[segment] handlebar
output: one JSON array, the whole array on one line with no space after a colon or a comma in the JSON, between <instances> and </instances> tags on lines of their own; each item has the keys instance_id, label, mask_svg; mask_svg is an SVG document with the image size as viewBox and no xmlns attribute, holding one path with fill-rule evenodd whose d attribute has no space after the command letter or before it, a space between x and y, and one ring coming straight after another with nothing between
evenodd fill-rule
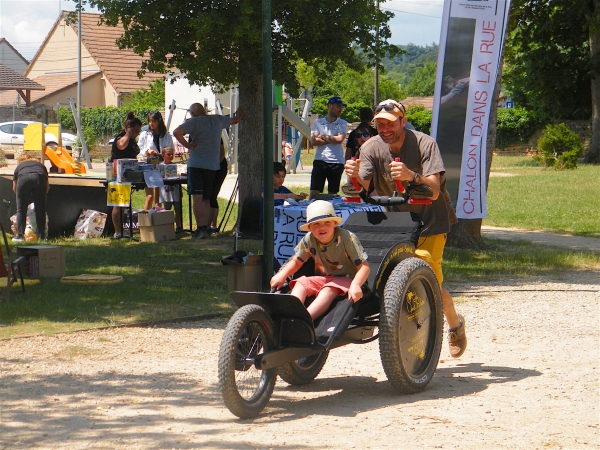
<instances>
[{"instance_id":1,"label":"handlebar","mask_svg":"<svg viewBox=\"0 0 600 450\"><path fill-rule=\"evenodd\" d=\"M400 180L395 180L398 191L398 192L403 193L405 192L405 189ZM398 157L394 159L396 162L400 162L400 158Z\"/></svg>"}]
</instances>

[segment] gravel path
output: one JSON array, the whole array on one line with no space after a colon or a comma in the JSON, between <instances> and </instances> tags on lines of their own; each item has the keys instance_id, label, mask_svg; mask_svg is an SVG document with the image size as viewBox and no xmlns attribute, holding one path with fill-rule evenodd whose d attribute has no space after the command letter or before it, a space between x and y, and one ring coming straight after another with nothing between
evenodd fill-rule
<instances>
[{"instance_id":1,"label":"gravel path","mask_svg":"<svg viewBox=\"0 0 600 450\"><path fill-rule=\"evenodd\" d=\"M136 449L193 448L235 449L274 448L317 449L512 448L534 449L538 448L599 449L599 324L600 272L569 272L561 279L508 280L502 284L448 285L467 321L469 348L463 357L453 361L444 342L439 368L425 393L401 397L391 390L381 367L377 342L362 346L354 345L334 350L320 376L310 385L295 389L279 379L269 406L252 422L236 419L223 405L217 386L217 355L225 319L151 328L121 328L0 341L0 448Z\"/></svg>"}]
</instances>

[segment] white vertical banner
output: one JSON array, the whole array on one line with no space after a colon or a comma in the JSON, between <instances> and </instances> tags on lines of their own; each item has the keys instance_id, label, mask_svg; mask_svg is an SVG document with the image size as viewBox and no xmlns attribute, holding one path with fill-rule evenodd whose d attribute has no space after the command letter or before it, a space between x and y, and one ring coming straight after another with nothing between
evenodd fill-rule
<instances>
[{"instance_id":1,"label":"white vertical banner","mask_svg":"<svg viewBox=\"0 0 600 450\"><path fill-rule=\"evenodd\" d=\"M447 168L448 188L452 199L456 201L456 212L458 217L464 219L476 219L487 217L486 188L486 146L490 113L493 102L498 100L493 98L510 6L510 0L446 0L444 10L432 124L432 134L437 140Z\"/></svg>"}]
</instances>

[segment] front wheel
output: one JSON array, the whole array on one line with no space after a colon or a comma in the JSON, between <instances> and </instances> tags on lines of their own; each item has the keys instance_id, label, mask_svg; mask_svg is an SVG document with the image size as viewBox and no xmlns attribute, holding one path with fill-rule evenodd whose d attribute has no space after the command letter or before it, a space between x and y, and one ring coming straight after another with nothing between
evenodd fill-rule
<instances>
[{"instance_id":1,"label":"front wheel","mask_svg":"<svg viewBox=\"0 0 600 450\"><path fill-rule=\"evenodd\" d=\"M250 304L241 308L232 316L224 332L220 348L218 368L219 386L225 405L235 415L244 419L256 417L264 408L272 395L276 378L276 369L260 370L254 366L254 360L257 355L274 349L275 343L273 332L273 323L270 317L264 309L258 305Z\"/></svg>"},{"instance_id":2,"label":"front wheel","mask_svg":"<svg viewBox=\"0 0 600 450\"><path fill-rule=\"evenodd\" d=\"M277 369L277 371L279 376L290 385L303 385L308 384L314 380L321 371L327 359L329 352L324 350L323 352L285 364Z\"/></svg>"},{"instance_id":3,"label":"front wheel","mask_svg":"<svg viewBox=\"0 0 600 450\"><path fill-rule=\"evenodd\" d=\"M412 393L422 391L431 380L438 364L442 341L443 317L440 288L434 273L425 261L413 257L401 261L392 271L385 287L380 318L380 351L383 368L392 386L403 393Z\"/></svg>"}]
</instances>

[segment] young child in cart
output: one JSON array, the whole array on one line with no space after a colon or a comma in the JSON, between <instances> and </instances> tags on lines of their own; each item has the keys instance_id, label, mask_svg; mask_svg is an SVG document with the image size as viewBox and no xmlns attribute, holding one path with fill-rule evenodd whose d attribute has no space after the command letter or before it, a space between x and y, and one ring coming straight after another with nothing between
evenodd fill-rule
<instances>
[{"instance_id":1,"label":"young child in cart","mask_svg":"<svg viewBox=\"0 0 600 450\"><path fill-rule=\"evenodd\" d=\"M270 284L271 288L280 289L289 277L298 271L309 258L313 258L315 263L315 276L303 276L290 282L291 294L298 298L304 304L307 297L316 296L307 309L313 320L324 314L336 297L347 294L350 299L356 302L362 298L362 286L368 278L370 270L367 260L367 255L357 237L351 232L338 227L342 219L336 215L332 205L328 201L316 200L307 207L307 223L300 226L301 231L309 231L295 248L295 255L288 260L277 274L272 277Z\"/></svg>"}]
</instances>

